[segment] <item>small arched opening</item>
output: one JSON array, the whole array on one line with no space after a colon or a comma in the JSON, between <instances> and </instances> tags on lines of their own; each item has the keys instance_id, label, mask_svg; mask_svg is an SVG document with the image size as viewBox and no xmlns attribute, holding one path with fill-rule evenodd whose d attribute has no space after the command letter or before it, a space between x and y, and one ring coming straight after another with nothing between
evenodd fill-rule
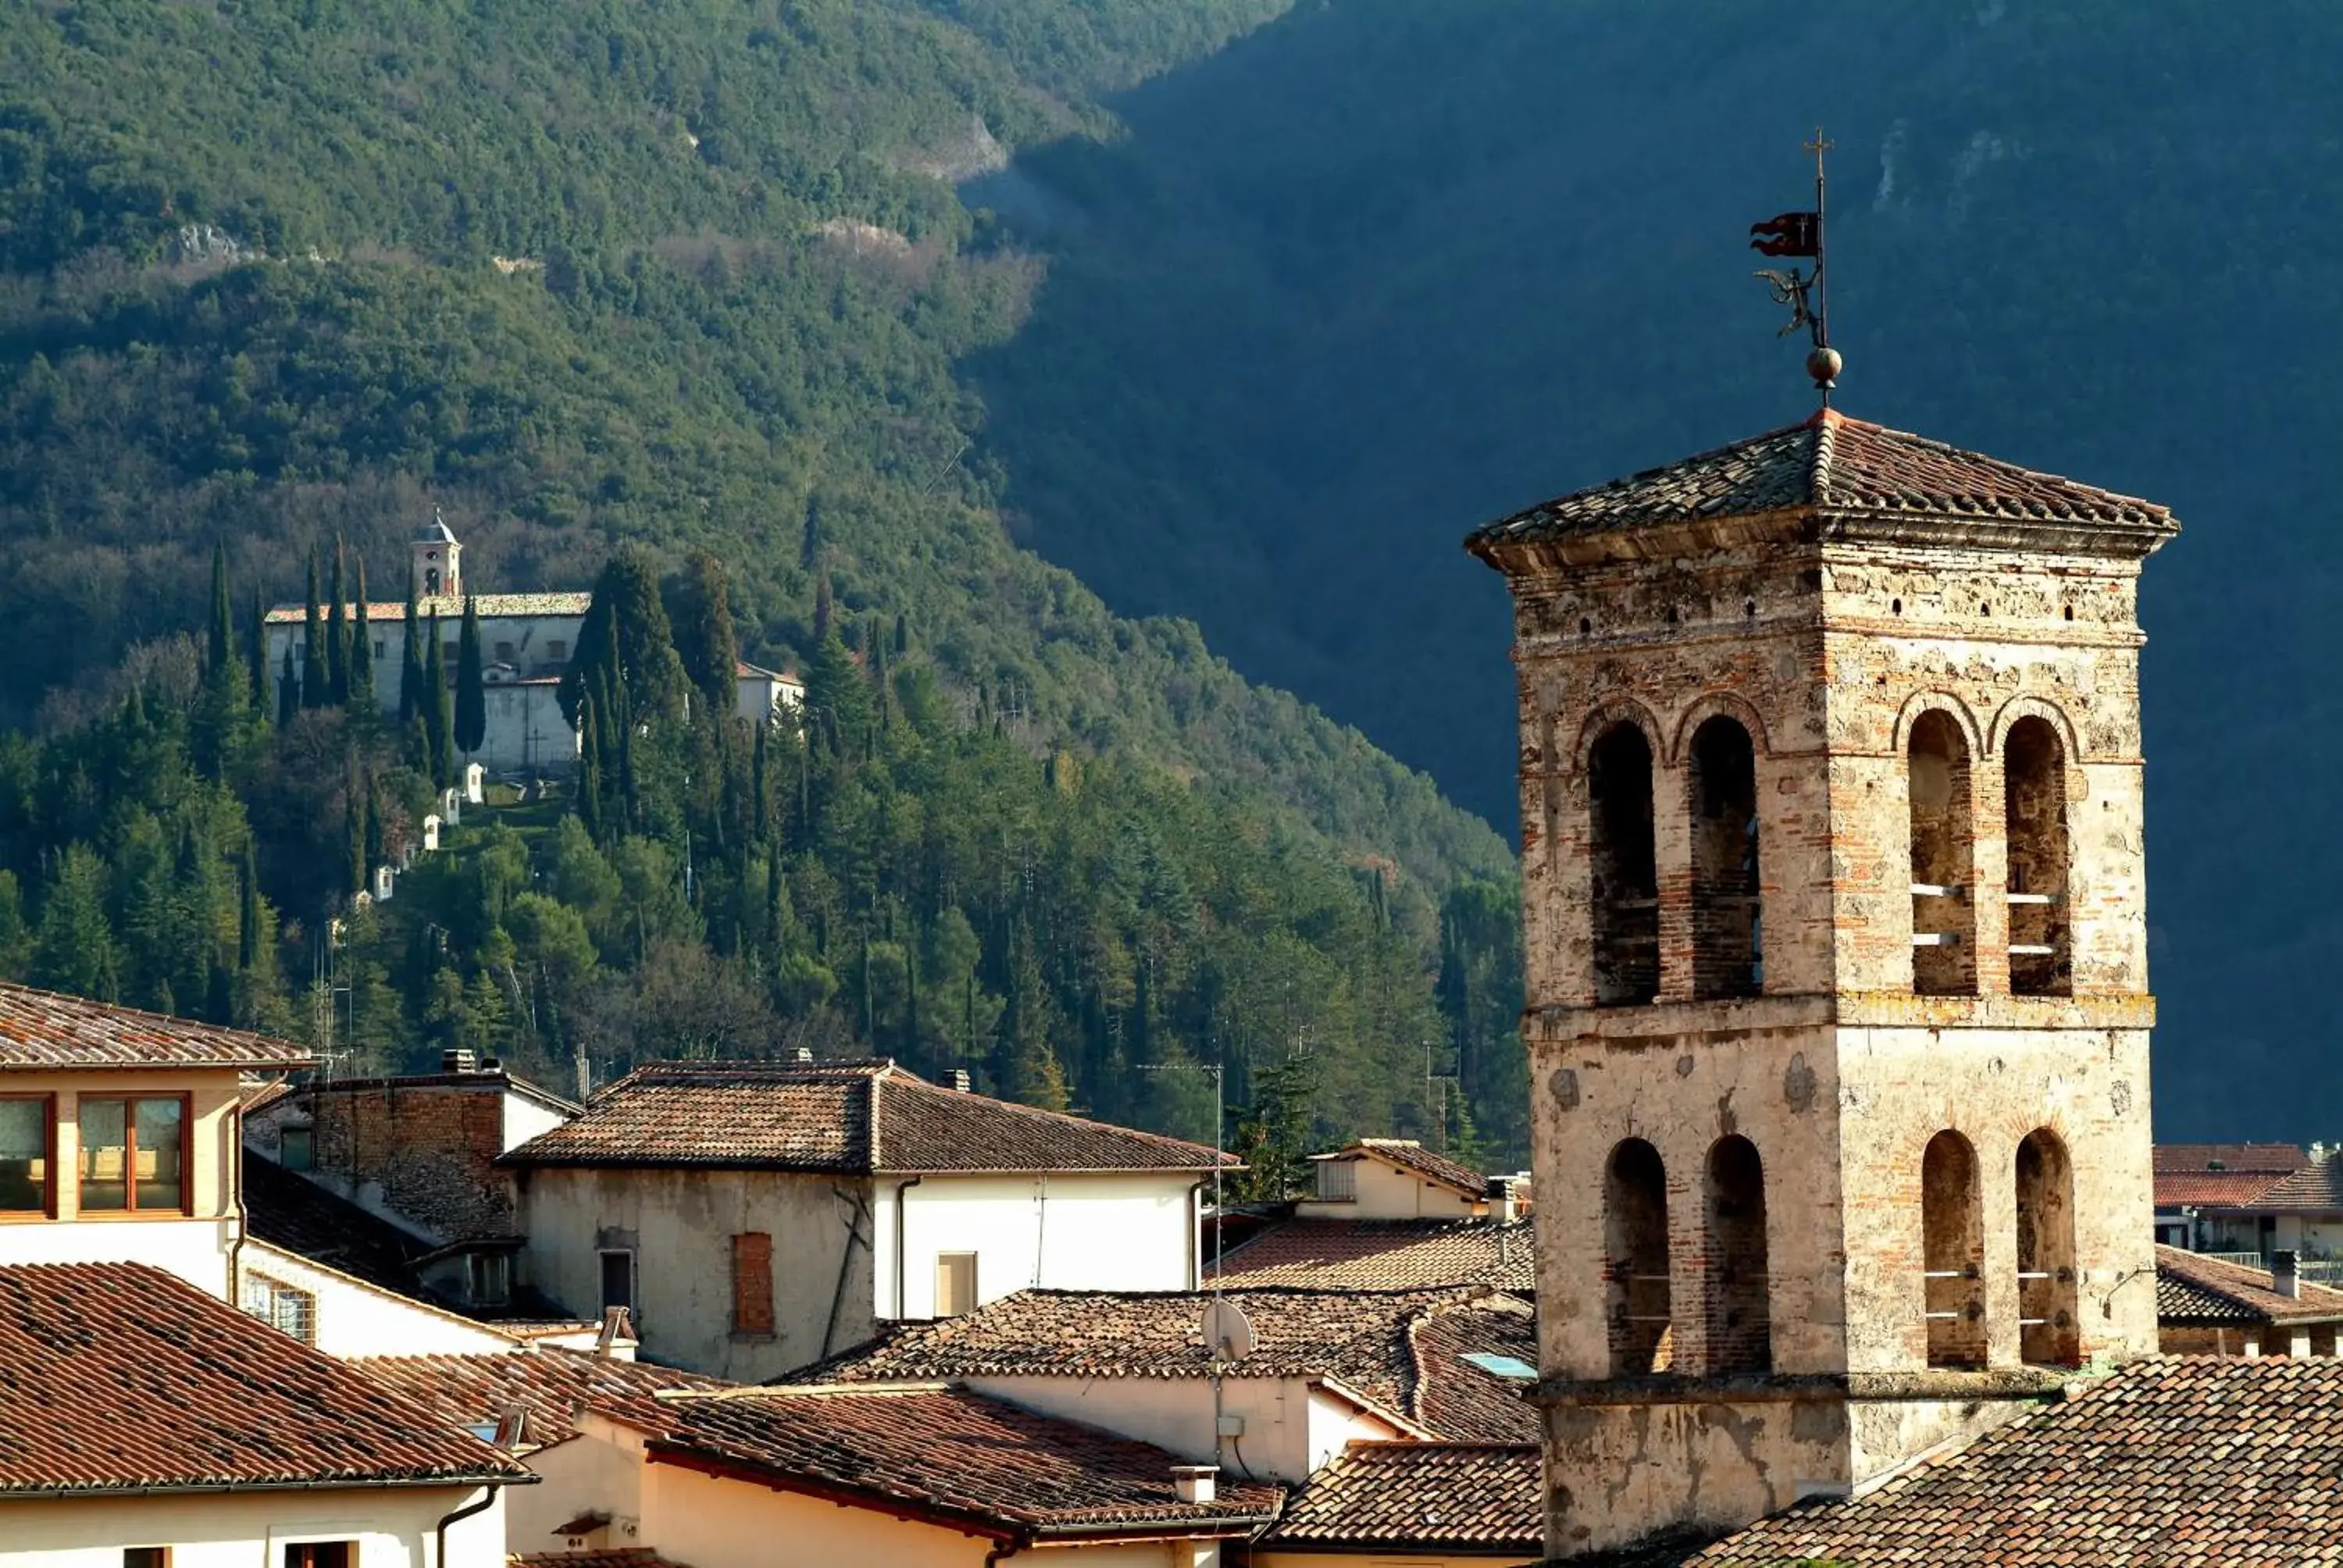
<instances>
[{"instance_id":1,"label":"small arched opening","mask_svg":"<svg viewBox=\"0 0 2343 1568\"><path fill-rule=\"evenodd\" d=\"M2061 1368L2080 1364L2071 1162L2062 1140L2046 1129L2037 1129L2020 1142L2016 1158L2016 1231L2021 1359L2029 1363Z\"/></svg>"},{"instance_id":2,"label":"small arched opening","mask_svg":"<svg viewBox=\"0 0 2343 1568\"><path fill-rule=\"evenodd\" d=\"M1923 1152L1922 1195L1927 1364L1932 1367L1978 1369L1986 1365L1987 1341L1982 1271L1984 1240L1977 1164L1972 1145L1959 1133L1947 1130L1933 1137Z\"/></svg>"},{"instance_id":3,"label":"small arched opening","mask_svg":"<svg viewBox=\"0 0 2343 1568\"><path fill-rule=\"evenodd\" d=\"M1710 1372L1718 1374L1761 1372L1772 1370L1765 1197L1762 1161L1753 1141L1734 1134L1718 1141L1709 1152L1706 1188L1706 1340Z\"/></svg>"},{"instance_id":4,"label":"small arched opening","mask_svg":"<svg viewBox=\"0 0 2343 1568\"><path fill-rule=\"evenodd\" d=\"M1968 745L1960 726L1947 713L1933 709L1921 714L1912 725L1906 754L1911 873L1914 989L1919 994L1969 995L1976 991L1973 879L1975 820Z\"/></svg>"},{"instance_id":5,"label":"small arched opening","mask_svg":"<svg viewBox=\"0 0 2343 1568\"><path fill-rule=\"evenodd\" d=\"M1763 990L1759 839L1755 750L1748 730L1735 719L1721 714L1705 720L1694 733L1691 747L1691 829L1693 837L1693 880L1694 993L1703 999L1754 996Z\"/></svg>"},{"instance_id":6,"label":"small arched opening","mask_svg":"<svg viewBox=\"0 0 2343 1568\"><path fill-rule=\"evenodd\" d=\"M1659 985L1659 910L1654 831L1654 769L1651 744L1639 726L1624 720L1612 725L1595 740L1589 759L1594 986L1598 1004L1612 1005L1649 1002L1657 995Z\"/></svg>"},{"instance_id":7,"label":"small arched opening","mask_svg":"<svg viewBox=\"0 0 2343 1568\"><path fill-rule=\"evenodd\" d=\"M1605 1199L1606 1271L1612 1375L1633 1376L1667 1370L1673 1360L1667 1207L1664 1167L1657 1150L1644 1140L1628 1138L1615 1147L1607 1168Z\"/></svg>"},{"instance_id":8,"label":"small arched opening","mask_svg":"<svg viewBox=\"0 0 2343 1568\"><path fill-rule=\"evenodd\" d=\"M2015 995L2066 995L2071 989L2068 879L2069 856L2064 749L2056 725L2031 714L2012 725L2004 742L2010 982Z\"/></svg>"}]
</instances>

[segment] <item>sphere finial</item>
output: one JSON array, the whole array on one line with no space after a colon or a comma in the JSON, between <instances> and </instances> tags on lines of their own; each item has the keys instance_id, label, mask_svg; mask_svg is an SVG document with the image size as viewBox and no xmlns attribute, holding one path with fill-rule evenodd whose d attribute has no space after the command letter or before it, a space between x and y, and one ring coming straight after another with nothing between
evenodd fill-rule
<instances>
[{"instance_id":1,"label":"sphere finial","mask_svg":"<svg viewBox=\"0 0 2343 1568\"><path fill-rule=\"evenodd\" d=\"M1837 377L1843 367L1843 357L1835 348L1819 345L1809 353L1805 364L1817 389L1825 393L1835 388Z\"/></svg>"}]
</instances>

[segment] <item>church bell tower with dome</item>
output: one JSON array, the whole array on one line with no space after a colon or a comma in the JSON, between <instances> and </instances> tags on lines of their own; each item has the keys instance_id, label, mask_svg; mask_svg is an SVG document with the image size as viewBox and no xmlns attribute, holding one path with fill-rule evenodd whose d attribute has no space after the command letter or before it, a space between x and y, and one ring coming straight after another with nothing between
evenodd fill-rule
<instances>
[{"instance_id":1,"label":"church bell tower with dome","mask_svg":"<svg viewBox=\"0 0 2343 1568\"><path fill-rule=\"evenodd\" d=\"M1559 1560L1676 1531L1716 1533L1812 1494L1835 1494L2056 1395L2078 1372L2156 1350L2137 583L2144 560L2177 532L2165 508L1824 410L1800 423L1526 510L1475 531L1467 548L1506 576L1514 603L1529 1056L1541 1241L1539 1293L1549 1555Z\"/></svg>"}]
</instances>

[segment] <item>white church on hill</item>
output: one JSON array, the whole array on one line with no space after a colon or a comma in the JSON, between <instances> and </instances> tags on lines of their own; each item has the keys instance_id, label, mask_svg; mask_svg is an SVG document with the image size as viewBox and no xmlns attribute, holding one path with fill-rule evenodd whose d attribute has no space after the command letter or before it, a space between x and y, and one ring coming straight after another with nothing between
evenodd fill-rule
<instances>
[{"instance_id":1,"label":"white church on hill","mask_svg":"<svg viewBox=\"0 0 2343 1568\"><path fill-rule=\"evenodd\" d=\"M575 769L580 743L558 702L558 687L575 649L591 597L588 592L483 593L472 588L480 630L487 719L484 744L471 758L494 776L555 776ZM461 568L461 543L437 512L409 545L421 618L438 616L444 667L453 679L467 588ZM378 704L386 713L397 713L405 647L405 602L369 601L367 627ZM801 707L805 690L799 676L741 663L738 669L737 712L752 721ZM304 664L306 605L296 603L275 606L265 617L268 667L274 678L289 648L297 671ZM355 625L356 606L345 608Z\"/></svg>"}]
</instances>

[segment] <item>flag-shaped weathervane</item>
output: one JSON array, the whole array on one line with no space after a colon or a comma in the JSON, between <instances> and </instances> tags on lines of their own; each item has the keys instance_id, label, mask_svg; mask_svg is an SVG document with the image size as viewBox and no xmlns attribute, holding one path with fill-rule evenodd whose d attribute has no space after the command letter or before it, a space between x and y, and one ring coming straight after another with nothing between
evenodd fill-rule
<instances>
[{"instance_id":1,"label":"flag-shaped weathervane","mask_svg":"<svg viewBox=\"0 0 2343 1568\"><path fill-rule=\"evenodd\" d=\"M1814 345L1805 363L1826 407L1843 360L1829 344L1825 282L1825 155L1833 147L1818 128L1803 148L1815 158L1815 197L1813 210L1786 212L1751 226L1750 247L1769 257L1810 258L1815 262L1810 275L1797 269L1761 269L1755 275L1768 283L1776 302L1792 309L1791 320L1781 328L1781 337L1806 327Z\"/></svg>"}]
</instances>

